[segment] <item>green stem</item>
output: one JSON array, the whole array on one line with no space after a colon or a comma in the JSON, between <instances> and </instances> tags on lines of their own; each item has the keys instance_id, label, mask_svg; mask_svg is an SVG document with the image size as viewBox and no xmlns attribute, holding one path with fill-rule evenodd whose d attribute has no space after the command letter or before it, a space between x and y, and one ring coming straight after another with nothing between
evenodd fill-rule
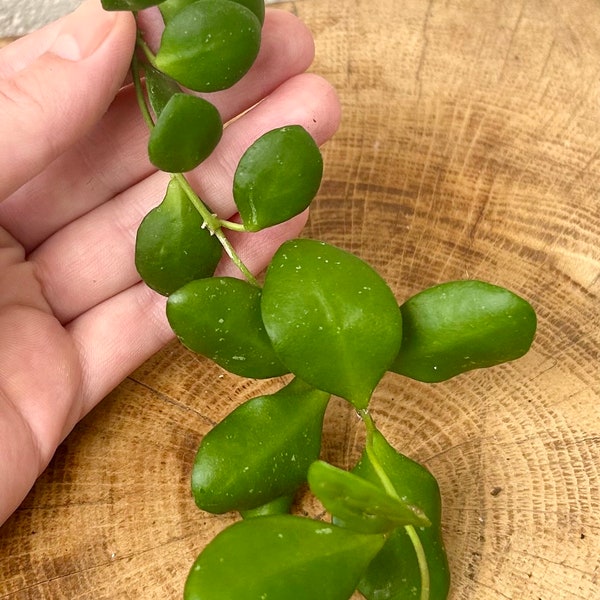
<instances>
[{"instance_id":1,"label":"green stem","mask_svg":"<svg viewBox=\"0 0 600 600\"><path fill-rule=\"evenodd\" d=\"M225 235L222 228L222 222L217 216L210 212L206 206L197 195L185 177L180 172L172 175L178 182L196 209L200 214L206 226L212 234L216 236L229 257L242 273L249 283L259 287L259 283L237 254L231 243Z\"/></svg>"},{"instance_id":2,"label":"green stem","mask_svg":"<svg viewBox=\"0 0 600 600\"><path fill-rule=\"evenodd\" d=\"M421 582L421 589L420 600L428 600L430 595L430 577L426 554L421 541L413 525L405 525L405 530L413 545L416 554L420 572Z\"/></svg>"},{"instance_id":3,"label":"green stem","mask_svg":"<svg viewBox=\"0 0 600 600\"><path fill-rule=\"evenodd\" d=\"M220 221L218 217L209 211L205 204L199 198L185 177L182 173L175 173L171 176L177 180L179 184L202 217L206 227L208 228L211 233L216 234L217 230L220 229Z\"/></svg>"},{"instance_id":4,"label":"green stem","mask_svg":"<svg viewBox=\"0 0 600 600\"><path fill-rule=\"evenodd\" d=\"M131 70L134 87L138 104L143 117L150 130L154 129L154 122L147 104L141 80L141 76L139 64L139 60L134 52L131 63Z\"/></svg>"},{"instance_id":5,"label":"green stem","mask_svg":"<svg viewBox=\"0 0 600 600\"><path fill-rule=\"evenodd\" d=\"M395 498L399 497L393 485L376 457L373 446L373 435L376 429L372 418L366 409L359 412L360 415L365 425L367 434L366 445L365 449L368 457L387 494Z\"/></svg>"},{"instance_id":6,"label":"green stem","mask_svg":"<svg viewBox=\"0 0 600 600\"><path fill-rule=\"evenodd\" d=\"M227 229L240 232L245 232L247 231L245 227L242 223L238 223L226 220L221 220L220 222L221 226Z\"/></svg>"},{"instance_id":7,"label":"green stem","mask_svg":"<svg viewBox=\"0 0 600 600\"><path fill-rule=\"evenodd\" d=\"M371 464L383 486L387 494L399 500L401 500L396 490L379 461L375 453L373 443L373 438L376 428L372 418L366 409L358 412L365 425L367 432L365 450ZM420 600L429 600L430 594L430 575L426 555L421 541L413 525L407 525L404 528L412 544L415 551L420 572L421 584Z\"/></svg>"},{"instance_id":8,"label":"green stem","mask_svg":"<svg viewBox=\"0 0 600 600\"><path fill-rule=\"evenodd\" d=\"M138 29L136 41L137 46L141 49L145 56L148 62L156 69L158 69L156 62L156 57L148 45L145 41L140 31Z\"/></svg>"},{"instance_id":9,"label":"green stem","mask_svg":"<svg viewBox=\"0 0 600 600\"><path fill-rule=\"evenodd\" d=\"M214 233L219 240L228 256L242 273L248 282L257 287L261 287L258 281L251 272L241 260L237 254L221 228L220 228Z\"/></svg>"}]
</instances>

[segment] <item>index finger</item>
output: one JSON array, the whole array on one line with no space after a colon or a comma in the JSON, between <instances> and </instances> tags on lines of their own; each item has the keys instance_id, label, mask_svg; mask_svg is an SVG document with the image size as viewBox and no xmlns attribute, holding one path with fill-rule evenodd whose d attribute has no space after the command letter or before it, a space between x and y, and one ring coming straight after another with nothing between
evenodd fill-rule
<instances>
[{"instance_id":1,"label":"index finger","mask_svg":"<svg viewBox=\"0 0 600 600\"><path fill-rule=\"evenodd\" d=\"M119 93L110 109L91 132L83 137L39 175L16 192L0 206L0 225L4 227L30 251L63 226L119 194L156 171L147 158L148 129L142 118L131 88L126 88ZM232 88L206 96L218 107L224 121L230 120L266 97L283 83L306 70L312 61L315 47L310 32L294 15L281 10L269 10L263 28L261 51L257 60L245 77Z\"/></svg>"}]
</instances>

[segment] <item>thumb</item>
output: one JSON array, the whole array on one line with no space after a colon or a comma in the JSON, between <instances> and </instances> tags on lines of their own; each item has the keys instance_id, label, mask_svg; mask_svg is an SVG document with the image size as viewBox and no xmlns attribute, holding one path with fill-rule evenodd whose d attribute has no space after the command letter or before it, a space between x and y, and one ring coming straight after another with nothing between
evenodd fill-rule
<instances>
[{"instance_id":1,"label":"thumb","mask_svg":"<svg viewBox=\"0 0 600 600\"><path fill-rule=\"evenodd\" d=\"M3 166L0 178L0 201L42 170L71 145L86 134L105 112L122 84L128 69L135 41L135 21L130 13L108 12L103 10L98 0L86 0L75 12L35 33L22 38L0 51L0 139L4 141L0 147L0 162Z\"/></svg>"}]
</instances>

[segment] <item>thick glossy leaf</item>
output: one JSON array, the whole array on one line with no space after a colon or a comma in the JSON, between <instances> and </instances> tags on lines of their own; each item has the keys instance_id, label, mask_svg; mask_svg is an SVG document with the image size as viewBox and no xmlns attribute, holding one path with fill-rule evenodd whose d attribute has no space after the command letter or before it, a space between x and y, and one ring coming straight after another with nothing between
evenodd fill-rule
<instances>
[{"instance_id":1,"label":"thick glossy leaf","mask_svg":"<svg viewBox=\"0 0 600 600\"><path fill-rule=\"evenodd\" d=\"M396 451L379 431L375 431L373 438L373 451L380 465L393 485L399 497L409 503L420 507L432 523L431 527L415 529L423 547L427 561L430 579L430 600L446 600L450 584L450 575L441 533L441 503L439 487L435 479L426 468ZM421 579L416 554L412 543L405 529L400 528L391 533L383 548L370 564L359 586L361 593L369 600L403 600L420 597ZM353 472L383 489L381 482L368 456L365 452Z\"/></svg>"},{"instance_id":2,"label":"thick glossy leaf","mask_svg":"<svg viewBox=\"0 0 600 600\"><path fill-rule=\"evenodd\" d=\"M222 120L216 107L206 100L184 93L177 93L172 96L162 110L151 132L148 145L148 152L151 162L160 169L167 172L178 173L189 171L194 168L210 155L220 140L223 129Z\"/></svg>"},{"instance_id":3,"label":"thick glossy leaf","mask_svg":"<svg viewBox=\"0 0 600 600\"><path fill-rule=\"evenodd\" d=\"M110 11L135 11L144 9L159 4L161 0L102 0L102 5L105 10Z\"/></svg>"},{"instance_id":4,"label":"thick glossy leaf","mask_svg":"<svg viewBox=\"0 0 600 600\"><path fill-rule=\"evenodd\" d=\"M198 0L166 0L159 5L159 7L165 23L169 21L185 8ZM265 12L265 7L264 0L232 0L251 10L258 18L261 24L264 22Z\"/></svg>"},{"instance_id":5,"label":"thick glossy leaf","mask_svg":"<svg viewBox=\"0 0 600 600\"><path fill-rule=\"evenodd\" d=\"M171 98L174 95L182 92L181 87L171 78L149 65L145 65L145 71L146 87L150 104L155 114L159 116Z\"/></svg>"},{"instance_id":6,"label":"thick glossy leaf","mask_svg":"<svg viewBox=\"0 0 600 600\"><path fill-rule=\"evenodd\" d=\"M172 17L166 24L156 58L157 67L188 88L202 92L210 92L228 88L238 81L249 69L258 54L261 38L261 23L252 11L238 3L228 0L197 0Z\"/></svg>"},{"instance_id":7,"label":"thick glossy leaf","mask_svg":"<svg viewBox=\"0 0 600 600\"><path fill-rule=\"evenodd\" d=\"M240 521L227 528L209 543L192 566L184 588L184 600L347 600L351 596L362 573L383 544L384 536L363 534L318 521L290 515L280 515Z\"/></svg>"},{"instance_id":8,"label":"thick glossy leaf","mask_svg":"<svg viewBox=\"0 0 600 600\"><path fill-rule=\"evenodd\" d=\"M472 369L492 366L521 357L527 352L533 341L536 328L536 315L530 304L515 294L503 288L479 281L464 280L445 283L425 290L412 297L401 306L403 321L403 337L400 351L391 369L395 372L424 382L438 382Z\"/></svg>"},{"instance_id":9,"label":"thick glossy leaf","mask_svg":"<svg viewBox=\"0 0 600 600\"><path fill-rule=\"evenodd\" d=\"M367 406L374 388L391 364L400 347L402 326L400 311L392 292L382 278L367 264L352 254L325 243L306 239L285 242L275 254L266 275L262 299L262 314L267 332L277 353L288 369L310 384L346 399L360 409Z\"/></svg>"},{"instance_id":10,"label":"thick glossy leaf","mask_svg":"<svg viewBox=\"0 0 600 600\"><path fill-rule=\"evenodd\" d=\"M192 489L196 504L202 509L214 513L221 513L233 510L245 511L259 507L284 495L293 495L299 486L306 481L306 474L310 465L320 453L322 423L329 397L326 393L316 390L299 380L295 379L285 387L274 394L251 399L239 406L204 437L197 453L192 473Z\"/></svg>"},{"instance_id":11,"label":"thick glossy leaf","mask_svg":"<svg viewBox=\"0 0 600 600\"><path fill-rule=\"evenodd\" d=\"M211 276L214 272L222 254L222 247L218 240L202 227L203 220L175 179L171 179L163 202L148 213L140 225L137 232L135 252L135 264L140 275L147 285L161 294L168 295L190 281Z\"/></svg>"},{"instance_id":12,"label":"thick glossy leaf","mask_svg":"<svg viewBox=\"0 0 600 600\"><path fill-rule=\"evenodd\" d=\"M190 282L171 295L167 303L167 316L171 326L182 343L191 350L208 357L227 370L238 375L255 378L267 378L282 375L288 372L275 353L262 323L260 307L261 289L242 280L224 277L213 277Z\"/></svg>"},{"instance_id":13,"label":"thick glossy leaf","mask_svg":"<svg viewBox=\"0 0 600 600\"><path fill-rule=\"evenodd\" d=\"M315 461L310 467L308 473L308 482L311 490L335 519L335 523L363 533L386 533L400 526L411 525L427 528L431 523L421 509L389 495L379 487L359 476L331 465L323 461Z\"/></svg>"},{"instance_id":14,"label":"thick glossy leaf","mask_svg":"<svg viewBox=\"0 0 600 600\"><path fill-rule=\"evenodd\" d=\"M308 207L319 189L323 171L323 162L319 148L308 132L298 124L273 130L265 134L253 143L242 156L235 173L233 189L234 199L245 227L249 231L256 231L283 222L300 213Z\"/></svg>"}]
</instances>

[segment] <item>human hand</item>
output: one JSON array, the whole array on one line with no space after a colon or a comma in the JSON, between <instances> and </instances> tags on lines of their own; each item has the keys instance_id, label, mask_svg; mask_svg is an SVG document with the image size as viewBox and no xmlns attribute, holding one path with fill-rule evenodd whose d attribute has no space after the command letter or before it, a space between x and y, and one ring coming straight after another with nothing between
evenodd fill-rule
<instances>
[{"instance_id":1,"label":"human hand","mask_svg":"<svg viewBox=\"0 0 600 600\"><path fill-rule=\"evenodd\" d=\"M0 154L0 318L0 525L13 512L47 465L57 447L74 425L126 376L173 337L165 316L165 300L140 282L133 260L136 228L144 215L162 199L169 176L154 169L146 157L147 132L130 86L123 87L135 38L135 24L130 13L104 13L98 0L87 0L75 13L2 49L0 58ZM220 216L230 218L235 212L230 185L237 160L253 140L271 128L293 123L302 124L321 144L333 134L339 122L339 105L333 89L319 77L305 73L314 53L311 35L295 17L282 11L267 11L260 57L246 77L231 89L210 95L226 122L232 119L216 152L189 177L202 199ZM245 264L259 272L282 241L300 233L306 214L251 237L231 236ZM156 37L157 20L148 19L148 25ZM234 274L224 264L219 273Z\"/></svg>"}]
</instances>

